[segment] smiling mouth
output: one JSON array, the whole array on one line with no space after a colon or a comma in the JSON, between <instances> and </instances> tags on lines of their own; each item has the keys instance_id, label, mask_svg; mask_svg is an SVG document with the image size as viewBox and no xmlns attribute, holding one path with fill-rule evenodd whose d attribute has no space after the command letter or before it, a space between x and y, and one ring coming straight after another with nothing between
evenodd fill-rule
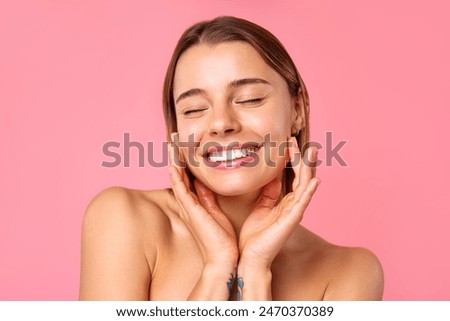
<instances>
[{"instance_id":1,"label":"smiling mouth","mask_svg":"<svg viewBox=\"0 0 450 321\"><path fill-rule=\"evenodd\" d=\"M207 153L204 156L211 162L219 163L222 162L227 162L244 158L250 157L257 152L261 148L262 144L245 144L242 146L230 146L226 147L222 146L216 146L209 148Z\"/></svg>"}]
</instances>

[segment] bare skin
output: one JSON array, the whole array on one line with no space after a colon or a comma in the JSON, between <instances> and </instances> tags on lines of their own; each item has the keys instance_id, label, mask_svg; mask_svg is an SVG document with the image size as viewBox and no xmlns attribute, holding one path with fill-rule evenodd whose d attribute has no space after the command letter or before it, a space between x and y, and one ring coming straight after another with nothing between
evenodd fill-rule
<instances>
[{"instance_id":1,"label":"bare skin","mask_svg":"<svg viewBox=\"0 0 450 321\"><path fill-rule=\"evenodd\" d=\"M302 218L320 182L315 175L315 169L295 160L301 154L294 138L289 137L303 126L302 103L290 95L285 80L264 62L257 52L247 43L230 42L211 46L203 44L189 49L179 58L174 81L174 95L179 139L186 142L191 134L199 146L190 155L188 150L171 145L169 170L172 188L158 191L140 191L117 188L108 189L97 196L88 207L83 225L80 299L91 300L353 300L381 300L383 288L383 273L377 258L366 249L338 247L327 242L300 225ZM204 160L214 160L215 152L202 148L212 141L224 147L235 141L240 146L248 142L261 142L268 132L275 149L264 143L251 155L261 160L268 155L273 162L272 167L262 161L251 167L242 166L238 158L230 162L230 168L207 166ZM291 193L281 195L281 177L287 160L291 160L295 176ZM191 160L192 156L196 163L188 161L189 170L196 178L195 182L196 194L189 189L189 182L185 169L178 165L179 160ZM312 164L318 159L317 150L309 149L305 155Z\"/></svg>"},{"instance_id":2,"label":"bare skin","mask_svg":"<svg viewBox=\"0 0 450 321\"><path fill-rule=\"evenodd\" d=\"M202 274L203 261L200 249L183 221L177 212L176 200L170 190L146 191L131 190L120 188L110 188L97 196L90 205L85 218L83 231L82 268L80 299L85 300L187 300ZM381 300L383 285L383 274L377 258L370 252L361 248L345 248L331 244L299 225L273 262L271 270L272 274L271 290L273 300ZM225 273L219 281L225 287L230 276Z\"/></svg>"}]
</instances>

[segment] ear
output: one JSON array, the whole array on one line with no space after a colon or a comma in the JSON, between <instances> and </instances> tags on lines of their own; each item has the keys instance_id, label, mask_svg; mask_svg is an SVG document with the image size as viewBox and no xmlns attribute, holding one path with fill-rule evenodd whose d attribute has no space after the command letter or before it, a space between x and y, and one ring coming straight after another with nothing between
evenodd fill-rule
<instances>
[{"instance_id":1,"label":"ear","mask_svg":"<svg viewBox=\"0 0 450 321\"><path fill-rule=\"evenodd\" d=\"M303 95L302 95L300 91L297 96L292 98L292 128L291 133L294 133L304 128L305 124L305 104Z\"/></svg>"}]
</instances>

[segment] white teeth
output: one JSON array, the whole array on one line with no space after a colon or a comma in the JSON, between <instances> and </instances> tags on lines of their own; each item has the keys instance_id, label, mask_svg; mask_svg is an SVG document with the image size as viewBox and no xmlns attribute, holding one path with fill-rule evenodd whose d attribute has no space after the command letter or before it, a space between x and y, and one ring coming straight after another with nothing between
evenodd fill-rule
<instances>
[{"instance_id":1,"label":"white teeth","mask_svg":"<svg viewBox=\"0 0 450 321\"><path fill-rule=\"evenodd\" d=\"M237 149L228 150L224 150L216 152L209 153L208 157L210 161L214 162L218 162L229 161L248 156L255 152L255 147L251 147L247 148Z\"/></svg>"}]
</instances>

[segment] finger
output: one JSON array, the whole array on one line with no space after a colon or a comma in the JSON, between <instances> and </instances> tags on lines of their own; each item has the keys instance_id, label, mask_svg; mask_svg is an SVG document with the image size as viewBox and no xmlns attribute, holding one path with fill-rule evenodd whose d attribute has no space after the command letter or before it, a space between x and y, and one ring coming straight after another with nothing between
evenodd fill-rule
<instances>
[{"instance_id":1,"label":"finger","mask_svg":"<svg viewBox=\"0 0 450 321\"><path fill-rule=\"evenodd\" d=\"M180 208L179 212L181 217L184 218L187 214L185 213L187 213L185 209L179 200L180 188L181 187L177 186L176 181L179 180L179 176L180 174L177 169L175 165L170 164L168 170L169 170L169 174L172 191L179 207Z\"/></svg>"},{"instance_id":2,"label":"finger","mask_svg":"<svg viewBox=\"0 0 450 321\"><path fill-rule=\"evenodd\" d=\"M189 209L189 212L201 209L203 209L201 205L198 202L193 196L188 187L183 179L181 173L173 166L169 167L169 172L173 191L178 201L184 210Z\"/></svg>"},{"instance_id":3,"label":"finger","mask_svg":"<svg viewBox=\"0 0 450 321\"><path fill-rule=\"evenodd\" d=\"M197 193L199 202L205 209L215 220L224 230L233 235L234 235L234 229L229 220L220 208L213 192L201 182L199 180L195 180L194 183Z\"/></svg>"},{"instance_id":4,"label":"finger","mask_svg":"<svg viewBox=\"0 0 450 321\"><path fill-rule=\"evenodd\" d=\"M308 205L320 181L318 178L314 178L307 187L298 200L295 200L292 194L286 195L281 202L279 206L281 205L281 210L277 216L276 224L273 224L274 228L278 229L280 235L284 234L289 236L302 220L304 212Z\"/></svg>"},{"instance_id":5,"label":"finger","mask_svg":"<svg viewBox=\"0 0 450 321\"><path fill-rule=\"evenodd\" d=\"M257 207L266 207L270 209L272 209L276 204L279 198L281 191L282 184L280 180L278 179L274 179L266 185L265 185L263 189L259 200L257 204Z\"/></svg>"},{"instance_id":6,"label":"finger","mask_svg":"<svg viewBox=\"0 0 450 321\"><path fill-rule=\"evenodd\" d=\"M288 147L289 157L293 171L294 171L294 179L292 185L292 190L295 190L299 183L299 177L302 165L301 154L298 145L298 143L295 137L292 137L288 142Z\"/></svg>"},{"instance_id":7,"label":"finger","mask_svg":"<svg viewBox=\"0 0 450 321\"><path fill-rule=\"evenodd\" d=\"M313 147L313 149L311 153L311 173L312 177L316 177L316 172L318 156L319 150L315 147Z\"/></svg>"},{"instance_id":8,"label":"finger","mask_svg":"<svg viewBox=\"0 0 450 321\"><path fill-rule=\"evenodd\" d=\"M195 214L199 212L199 204L193 199L186 186L182 180L180 174L175 166L169 166L169 172L171 181L172 189L179 207L179 216L185 224L186 227L197 243L197 244L201 244L201 241L198 236L196 232L195 223L191 224L193 216L197 216ZM202 247L200 245L200 249L204 258L205 254ZM186 210L188 208L189 212Z\"/></svg>"},{"instance_id":9,"label":"finger","mask_svg":"<svg viewBox=\"0 0 450 321\"><path fill-rule=\"evenodd\" d=\"M179 136L177 132L173 132L172 134L171 132L171 141L168 147L172 147L172 149L170 153L169 152L169 157L172 161L175 166L184 168L186 165L183 155L180 148Z\"/></svg>"},{"instance_id":10,"label":"finger","mask_svg":"<svg viewBox=\"0 0 450 321\"><path fill-rule=\"evenodd\" d=\"M181 193L190 193L189 183L186 184L185 176L187 176L183 168L179 166L179 162L177 163L176 159L177 157L175 151L176 147L173 141L173 132L172 135L172 141L169 145L169 158L170 162L169 171L172 187L173 190L176 196Z\"/></svg>"},{"instance_id":11,"label":"finger","mask_svg":"<svg viewBox=\"0 0 450 321\"><path fill-rule=\"evenodd\" d=\"M318 151L316 147L309 147L306 151L304 157L304 163L301 169L300 174L299 190L298 193L300 193L304 190L311 180L315 175L315 171L314 171L317 160Z\"/></svg>"},{"instance_id":12,"label":"finger","mask_svg":"<svg viewBox=\"0 0 450 321\"><path fill-rule=\"evenodd\" d=\"M290 235L293 231L303 219L305 210L309 204L316 189L318 184L310 184L307 188L300 199L291 205L286 207L279 217L276 224L281 231L280 234L283 233Z\"/></svg>"},{"instance_id":13,"label":"finger","mask_svg":"<svg viewBox=\"0 0 450 321\"><path fill-rule=\"evenodd\" d=\"M294 196L294 203L290 211L293 215L301 218L303 214L310 202L321 181L320 180L319 178L315 177L316 178L312 178L301 194L297 200Z\"/></svg>"},{"instance_id":14,"label":"finger","mask_svg":"<svg viewBox=\"0 0 450 321\"><path fill-rule=\"evenodd\" d=\"M181 186L178 181L182 181L181 176L176 166L169 166L169 175L171 183L172 189L174 193L178 200L177 194L181 192L185 192L186 188L185 186Z\"/></svg>"},{"instance_id":15,"label":"finger","mask_svg":"<svg viewBox=\"0 0 450 321\"><path fill-rule=\"evenodd\" d=\"M199 180L195 180L194 183L197 193L199 202L206 210L210 212L217 211L221 211L217 203L214 193L201 182Z\"/></svg>"},{"instance_id":16,"label":"finger","mask_svg":"<svg viewBox=\"0 0 450 321\"><path fill-rule=\"evenodd\" d=\"M172 133L172 139L170 143L168 144L169 158L169 163L170 165L175 167L178 171L178 168L180 164L179 159L176 158L179 157L179 153L175 151L176 145L173 138L174 134L173 136L174 133Z\"/></svg>"},{"instance_id":17,"label":"finger","mask_svg":"<svg viewBox=\"0 0 450 321\"><path fill-rule=\"evenodd\" d=\"M185 170L186 163L183 160L182 154L181 154L177 145L178 138L176 137L177 133L173 133L171 134L172 138L172 142L169 145L169 161L171 166L175 167L182 179L188 188L189 192L190 190L190 183L189 178Z\"/></svg>"}]
</instances>

